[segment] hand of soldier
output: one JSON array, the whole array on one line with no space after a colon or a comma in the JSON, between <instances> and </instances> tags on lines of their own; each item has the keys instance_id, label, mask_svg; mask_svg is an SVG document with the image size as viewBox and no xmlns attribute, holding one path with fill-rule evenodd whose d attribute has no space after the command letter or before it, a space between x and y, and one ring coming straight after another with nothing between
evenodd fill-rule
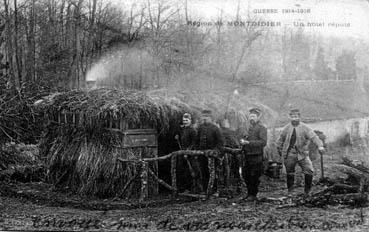
<instances>
[{"instance_id":1,"label":"hand of soldier","mask_svg":"<svg viewBox=\"0 0 369 232\"><path fill-rule=\"evenodd\" d=\"M319 147L318 149L320 154L324 154L325 150L324 147Z\"/></svg>"},{"instance_id":2,"label":"hand of soldier","mask_svg":"<svg viewBox=\"0 0 369 232\"><path fill-rule=\"evenodd\" d=\"M249 144L249 141L242 139L241 138L240 143L241 145L245 145Z\"/></svg>"},{"instance_id":3,"label":"hand of soldier","mask_svg":"<svg viewBox=\"0 0 369 232\"><path fill-rule=\"evenodd\" d=\"M176 134L174 138L177 140L179 140L179 135L177 133L177 136Z\"/></svg>"}]
</instances>

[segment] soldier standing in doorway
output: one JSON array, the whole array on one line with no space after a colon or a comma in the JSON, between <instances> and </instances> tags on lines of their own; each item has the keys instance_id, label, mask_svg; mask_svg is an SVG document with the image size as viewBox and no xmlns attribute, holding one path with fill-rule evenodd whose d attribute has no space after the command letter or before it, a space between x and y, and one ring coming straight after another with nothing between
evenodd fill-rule
<instances>
[{"instance_id":1,"label":"soldier standing in doorway","mask_svg":"<svg viewBox=\"0 0 369 232\"><path fill-rule=\"evenodd\" d=\"M190 150L194 149L196 145L197 133L192 124L192 117L190 113L185 113L182 118L182 123L181 127L180 134L175 136L175 137L181 150ZM203 191L200 181L201 177L201 171L199 162L197 156L193 157L188 157L186 154L183 158L185 164L181 164L188 166L188 169L192 178L192 183L191 192L196 193ZM187 180L183 180L184 182Z\"/></svg>"},{"instance_id":2,"label":"soldier standing in doorway","mask_svg":"<svg viewBox=\"0 0 369 232\"><path fill-rule=\"evenodd\" d=\"M304 123L300 122L300 112L297 108L290 111L289 115L291 123L287 124L283 129L281 133L277 142L277 148L280 156L284 159L284 163L286 168L287 176L287 183L288 193L291 194L293 190L295 171L295 167L297 163L300 167L305 175L305 195L308 196L311 190L314 170L311 160L309 157L309 149L308 147L309 141L313 142L318 148L319 152L324 152L323 144L316 133L308 126Z\"/></svg>"},{"instance_id":3,"label":"soldier standing in doorway","mask_svg":"<svg viewBox=\"0 0 369 232\"><path fill-rule=\"evenodd\" d=\"M267 130L265 126L261 124L260 119L261 110L257 108L252 108L249 112L250 127L249 127L246 139L241 139L242 150L244 157L243 163L242 174L247 186L247 194L246 201L253 201L257 200L258 187L260 182L259 179L263 172L263 150L267 143Z\"/></svg>"},{"instance_id":4,"label":"soldier standing in doorway","mask_svg":"<svg viewBox=\"0 0 369 232\"><path fill-rule=\"evenodd\" d=\"M193 128L192 123L192 119L191 114L187 113L185 113L182 118L182 123L181 128L180 135L176 135L175 139L180 141L181 150L193 150L196 144L196 130Z\"/></svg>"}]
</instances>

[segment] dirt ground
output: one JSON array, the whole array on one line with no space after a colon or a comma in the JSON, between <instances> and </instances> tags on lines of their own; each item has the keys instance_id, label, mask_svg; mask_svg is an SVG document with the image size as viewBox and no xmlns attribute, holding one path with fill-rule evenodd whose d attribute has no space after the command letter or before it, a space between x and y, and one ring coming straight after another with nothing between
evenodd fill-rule
<instances>
[{"instance_id":1,"label":"dirt ground","mask_svg":"<svg viewBox=\"0 0 369 232\"><path fill-rule=\"evenodd\" d=\"M282 207L280 203L264 200L268 197L278 198L286 195L284 178L278 180L262 177L259 197L260 201L256 203L240 201L238 197L229 199L213 197L207 201L201 200L191 201L183 199L164 201L160 204L137 205L133 202L91 199L87 200L66 194L55 193L50 186L40 183L11 185L1 190L0 205L0 230L17 230L82 231L215 231L341 231L369 231L369 207L359 208L352 208L343 205L331 206L324 208L310 208L305 206L293 207ZM331 166L339 161L339 157L347 151L339 150L331 150L325 157L325 163L326 175L337 175L331 170ZM313 163L317 170L315 180L319 179L319 159ZM325 186L315 185L313 191L318 191ZM301 186L295 190L295 196L303 191ZM95 207L99 205L109 205L112 207ZM297 180L297 184L302 184L301 180ZM32 191L34 195L26 194ZM65 201L59 199L69 199Z\"/></svg>"}]
</instances>

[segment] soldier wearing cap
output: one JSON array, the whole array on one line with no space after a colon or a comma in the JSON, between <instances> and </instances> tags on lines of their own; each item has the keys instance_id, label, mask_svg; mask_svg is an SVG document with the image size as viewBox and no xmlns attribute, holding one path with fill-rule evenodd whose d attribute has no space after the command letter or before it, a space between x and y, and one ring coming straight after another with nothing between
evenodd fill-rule
<instances>
[{"instance_id":1,"label":"soldier wearing cap","mask_svg":"<svg viewBox=\"0 0 369 232\"><path fill-rule=\"evenodd\" d=\"M220 149L223 147L224 143L224 139L219 127L216 126L212 119L211 111L209 110L203 110L201 116L200 120L200 124L198 128L198 148L201 150L216 149Z\"/></svg>"},{"instance_id":2,"label":"soldier wearing cap","mask_svg":"<svg viewBox=\"0 0 369 232\"><path fill-rule=\"evenodd\" d=\"M267 130L265 126L261 124L260 119L261 110L257 108L252 108L249 112L250 127L249 127L246 139L241 139L240 143L241 143L244 156L244 162L242 170L243 177L245 180L247 187L247 201L253 201L257 199L258 187L260 182L259 179L262 174L263 170L263 150L267 143Z\"/></svg>"},{"instance_id":3,"label":"soldier wearing cap","mask_svg":"<svg viewBox=\"0 0 369 232\"><path fill-rule=\"evenodd\" d=\"M224 145L224 138L220 130L220 128L215 125L212 118L212 112L209 110L203 110L201 115L200 122L197 132L197 146L199 150L221 150ZM199 157L200 165L204 171L207 169L207 159L204 157ZM204 190L205 189L207 185L207 181L204 177L202 181L203 185ZM205 175L208 173L204 172L203 174Z\"/></svg>"},{"instance_id":4,"label":"soldier wearing cap","mask_svg":"<svg viewBox=\"0 0 369 232\"><path fill-rule=\"evenodd\" d=\"M300 113L299 109L292 109L289 114L289 117L291 122L284 127L277 141L277 148L280 156L284 159L284 163L286 168L287 176L287 186L289 194L293 191L295 168L297 163L301 168L305 176L305 194L309 195L312 185L313 175L314 171L312 163L309 157L309 141L313 142L318 148L319 152L324 152L324 148L322 142L317 135L309 126L304 123L300 122Z\"/></svg>"}]
</instances>

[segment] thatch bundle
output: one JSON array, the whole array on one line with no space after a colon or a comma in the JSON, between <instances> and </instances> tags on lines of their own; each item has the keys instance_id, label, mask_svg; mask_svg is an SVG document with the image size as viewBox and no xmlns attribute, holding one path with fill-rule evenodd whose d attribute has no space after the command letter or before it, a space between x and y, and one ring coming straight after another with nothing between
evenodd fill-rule
<instances>
[{"instance_id":1,"label":"thatch bundle","mask_svg":"<svg viewBox=\"0 0 369 232\"><path fill-rule=\"evenodd\" d=\"M70 188L75 192L85 195L97 195L102 197L109 196L127 196L132 192L127 192L127 195L121 192L124 186L129 179L134 177L139 172L134 164L130 163L125 164L117 162L117 158L132 159L140 158L139 149L127 149L123 151L115 146L120 145L119 136L106 132L99 135L90 135L76 131L72 131L56 137L50 150L48 156L49 180L57 186Z\"/></svg>"}]
</instances>

